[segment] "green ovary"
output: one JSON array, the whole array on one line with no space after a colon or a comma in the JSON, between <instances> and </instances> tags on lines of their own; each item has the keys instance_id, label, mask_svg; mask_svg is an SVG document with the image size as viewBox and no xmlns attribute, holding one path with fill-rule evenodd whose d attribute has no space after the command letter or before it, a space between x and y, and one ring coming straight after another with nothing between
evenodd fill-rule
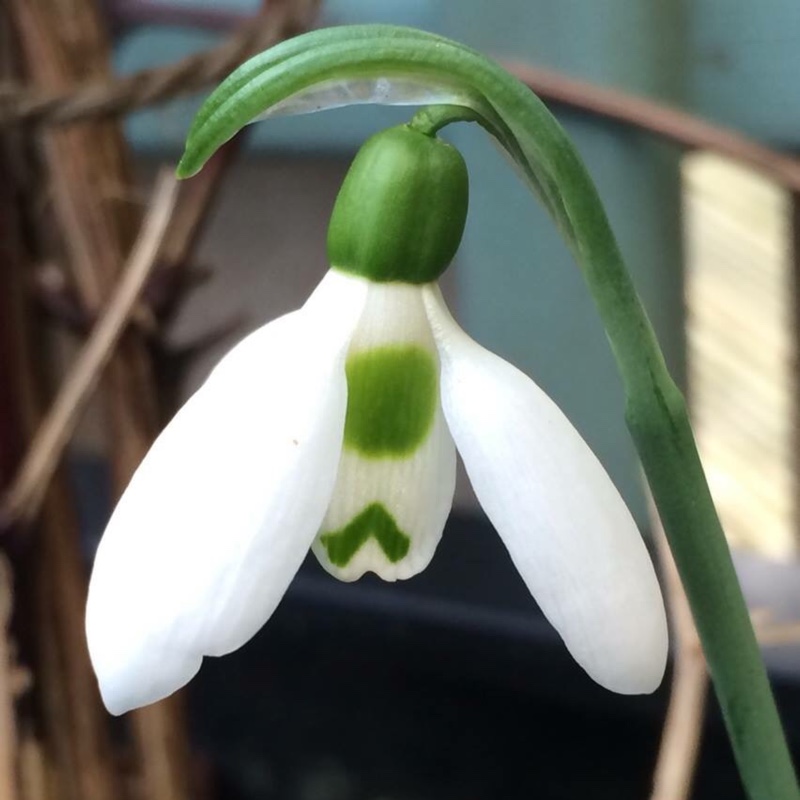
<instances>
[{"instance_id":1,"label":"green ovary","mask_svg":"<svg viewBox=\"0 0 800 800\"><path fill-rule=\"evenodd\" d=\"M349 355L346 364L348 401L343 443L347 448L369 458L400 458L409 456L423 443L432 425L438 396L437 366L434 357L422 347L415 345L394 345L374 348Z\"/></svg>"},{"instance_id":2,"label":"green ovary","mask_svg":"<svg viewBox=\"0 0 800 800\"><path fill-rule=\"evenodd\" d=\"M392 516L381 503L376 502L369 505L342 529L324 534L319 538L327 552L330 562L337 567L345 567L370 537L374 537L388 560L395 564L407 555L410 545L410 537L400 530Z\"/></svg>"}]
</instances>

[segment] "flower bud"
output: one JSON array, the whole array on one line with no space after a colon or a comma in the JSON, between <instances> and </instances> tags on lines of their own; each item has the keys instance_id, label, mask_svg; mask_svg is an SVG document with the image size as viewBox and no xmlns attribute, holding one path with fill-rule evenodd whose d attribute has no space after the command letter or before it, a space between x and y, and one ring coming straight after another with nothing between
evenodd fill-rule
<instances>
[{"instance_id":1,"label":"flower bud","mask_svg":"<svg viewBox=\"0 0 800 800\"><path fill-rule=\"evenodd\" d=\"M327 246L330 263L335 268L381 282L396 281L415 284L432 282L442 274L454 256L461 240L468 207L468 177L465 163L458 150L446 142L403 125L379 133L368 140L356 155L337 197L328 232Z\"/></svg>"}]
</instances>

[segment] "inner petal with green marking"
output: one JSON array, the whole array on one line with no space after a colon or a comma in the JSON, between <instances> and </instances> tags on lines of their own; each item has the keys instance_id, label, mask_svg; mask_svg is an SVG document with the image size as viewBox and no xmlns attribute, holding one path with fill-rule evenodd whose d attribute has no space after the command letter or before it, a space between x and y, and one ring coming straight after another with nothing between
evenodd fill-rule
<instances>
[{"instance_id":1,"label":"inner petal with green marking","mask_svg":"<svg viewBox=\"0 0 800 800\"><path fill-rule=\"evenodd\" d=\"M319 538L326 549L331 563L339 567L345 567L357 552L370 537L374 537L389 562L395 563L407 555L410 545L410 538L398 528L394 519L382 504L376 502L369 505L348 524L342 530L324 534Z\"/></svg>"},{"instance_id":2,"label":"inner petal with green marking","mask_svg":"<svg viewBox=\"0 0 800 800\"><path fill-rule=\"evenodd\" d=\"M346 359L348 399L343 446L334 493L313 550L323 567L341 580L355 580L370 570L386 580L406 579L422 570L431 560L451 507L455 483L455 449L439 402L439 361L419 286L399 283L373 283Z\"/></svg>"}]
</instances>

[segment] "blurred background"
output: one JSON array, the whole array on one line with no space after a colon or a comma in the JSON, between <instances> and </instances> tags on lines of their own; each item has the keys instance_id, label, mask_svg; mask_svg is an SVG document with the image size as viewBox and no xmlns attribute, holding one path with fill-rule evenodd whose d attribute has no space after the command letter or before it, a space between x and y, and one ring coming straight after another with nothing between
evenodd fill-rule
<instances>
[{"instance_id":1,"label":"blurred background","mask_svg":"<svg viewBox=\"0 0 800 800\"><path fill-rule=\"evenodd\" d=\"M744 0L559 0L460 0L330 0L306 11L300 27L369 22L407 24L444 34L508 62L547 69L555 90L578 86L577 101L544 97L574 139L597 185L673 373L688 394L702 456L749 602L765 627L765 650L792 746L800 750L800 648L794 645L800 612L797 428L797 210L800 168L791 158L800 124L795 76L800 68L800 11L788 0L766 0L755 7ZM163 718L137 717L132 732L114 729L119 746L113 769L136 776L130 796L177 797L147 764L160 759L143 741L191 742L189 797L294 800L440 800L480 798L638 798L651 796L671 681L650 698L616 698L593 684L570 658L539 613L461 474L455 510L431 568L400 586L366 578L353 585L337 584L310 557L274 617L250 644L229 658L207 660L181 708ZM301 304L324 273L326 225L338 187L357 148L371 133L409 118L409 110L361 107L256 124L228 156L192 236L191 267L176 290L169 269L150 287L159 339L144 331L164 415L201 382L217 359L244 333ZM472 179L467 234L444 286L455 315L470 334L536 379L568 414L607 468L652 543L655 529L637 459L623 420L623 394L602 327L576 267L548 218L480 129L456 125L444 133L464 153ZM247 0L105 0L88 22L65 0L14 0L6 23L9 63L43 92L63 92L95 74L31 67L49 40L72 35L57 19L98 27L107 45L105 79L162 67L217 46L254 16L288 4ZM34 218L18 226L37 297L32 318L47 317L49 364L67 376L93 308L67 266L77 249L45 239L45 226L69 227L69 174L48 181L36 173L37 192L22 192ZM124 468L113 454L126 424L101 393L90 404L69 447L66 484L76 511L84 565L89 564ZM192 93L125 116L118 148L130 162L130 185L86 184L109 205L142 208L159 167L174 163L202 93ZM55 748L72 701L63 700L58 723L35 690L15 695L19 742L30 726L50 787L37 796L25 781L20 797L103 797L81 781L88 763L107 771L111 762ZM700 756L696 778L667 797L743 797L713 698L705 702L700 677L688 757ZM15 633L34 678L47 649L19 621L56 619L63 600L47 589L19 606ZM68 125L21 145L46 176L53 150L72 147ZM29 552L28 532L10 537L17 582L45 580L31 563L53 549ZM692 115L673 118L635 100L648 99ZM6 390L7 419L19 414L20 398ZM70 598L79 609L80 581L74 578Z\"/></svg>"}]
</instances>

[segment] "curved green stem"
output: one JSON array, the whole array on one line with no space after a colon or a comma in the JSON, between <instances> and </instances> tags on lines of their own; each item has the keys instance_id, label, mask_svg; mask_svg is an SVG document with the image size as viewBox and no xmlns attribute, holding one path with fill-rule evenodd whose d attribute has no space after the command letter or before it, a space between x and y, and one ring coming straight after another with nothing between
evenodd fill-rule
<instances>
[{"instance_id":1,"label":"curved green stem","mask_svg":"<svg viewBox=\"0 0 800 800\"><path fill-rule=\"evenodd\" d=\"M482 122L481 116L471 109L463 106L447 105L424 106L416 113L408 124L409 127L428 136L433 136L446 126L456 122Z\"/></svg>"},{"instance_id":2,"label":"curved green stem","mask_svg":"<svg viewBox=\"0 0 800 800\"><path fill-rule=\"evenodd\" d=\"M457 105L454 119L475 119L502 145L554 219L580 266L606 330L627 395L626 417L663 522L691 606L747 794L754 800L798 800L800 793L763 662L729 552L701 466L683 398L668 373L658 343L625 266L594 185L570 140L539 99L498 65L466 47L434 35L392 26L357 26L316 31L286 42L255 58L234 73L211 95L194 122L178 172L185 177L197 171L217 147L257 116L283 110L292 113L357 102ZM429 109L415 119L438 130L453 110Z\"/></svg>"}]
</instances>

